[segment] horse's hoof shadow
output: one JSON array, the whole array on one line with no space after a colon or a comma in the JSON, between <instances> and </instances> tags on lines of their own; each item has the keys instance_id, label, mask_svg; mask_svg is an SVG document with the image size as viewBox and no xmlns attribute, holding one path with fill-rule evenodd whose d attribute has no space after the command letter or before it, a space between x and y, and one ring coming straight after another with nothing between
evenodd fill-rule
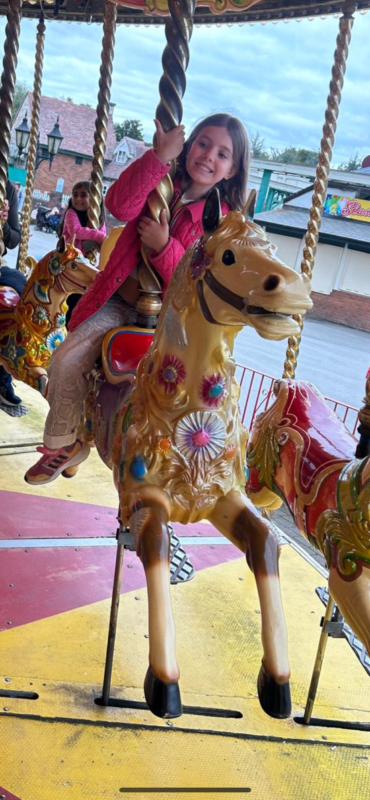
<instances>
[{"instance_id":1,"label":"horse's hoof shadow","mask_svg":"<svg viewBox=\"0 0 370 800\"><path fill-rule=\"evenodd\" d=\"M260 704L265 713L272 717L282 719L288 718L291 713L291 703L290 686L289 681L282 684L277 683L273 677L268 674L262 662L257 682L258 693Z\"/></svg>"},{"instance_id":2,"label":"horse's hoof shadow","mask_svg":"<svg viewBox=\"0 0 370 800\"><path fill-rule=\"evenodd\" d=\"M178 683L163 683L160 679L156 678L150 666L149 665L144 682L144 692L146 701L149 709L154 715L163 718L173 718L181 716L182 712L182 707L180 691Z\"/></svg>"}]
</instances>

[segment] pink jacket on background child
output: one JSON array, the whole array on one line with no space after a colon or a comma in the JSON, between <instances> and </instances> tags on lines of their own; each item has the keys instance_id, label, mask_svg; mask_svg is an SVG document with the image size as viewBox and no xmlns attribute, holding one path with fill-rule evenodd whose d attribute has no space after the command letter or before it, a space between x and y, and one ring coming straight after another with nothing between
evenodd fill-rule
<instances>
[{"instance_id":1,"label":"pink jacket on background child","mask_svg":"<svg viewBox=\"0 0 370 800\"><path fill-rule=\"evenodd\" d=\"M76 236L74 244L76 248L83 252L82 243L85 240L96 241L98 244L102 242L106 235L106 228L104 223L99 229L95 229L88 227L82 227L77 214L72 208L67 210L64 218L63 233L67 243L71 242L74 235Z\"/></svg>"},{"instance_id":2,"label":"pink jacket on background child","mask_svg":"<svg viewBox=\"0 0 370 800\"><path fill-rule=\"evenodd\" d=\"M137 229L140 218L146 211L146 202L149 194L170 170L170 165L161 163L152 148L128 167L108 190L105 200L106 206L115 218L127 222L115 246L103 271L98 274L75 308L68 329L72 331L99 310L125 281L141 258L141 241ZM181 257L193 241L203 233L202 216L205 201L201 200L179 208L171 220L169 241L160 254L151 253L151 263L163 280L163 292L165 292L171 277ZM172 208L181 195L180 180L175 178ZM230 208L223 202L222 207L223 214L227 213Z\"/></svg>"}]
</instances>

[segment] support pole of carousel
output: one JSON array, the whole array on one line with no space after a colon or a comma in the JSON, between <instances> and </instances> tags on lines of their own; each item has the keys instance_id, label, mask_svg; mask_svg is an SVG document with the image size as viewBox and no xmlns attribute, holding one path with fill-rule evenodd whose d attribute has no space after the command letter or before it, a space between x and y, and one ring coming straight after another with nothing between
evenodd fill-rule
<instances>
[{"instance_id":1,"label":"support pole of carousel","mask_svg":"<svg viewBox=\"0 0 370 800\"><path fill-rule=\"evenodd\" d=\"M19 255L19 268L21 272L27 272L25 260L27 255L30 232L30 218L32 206L32 196L36 163L39 128L42 83L45 31L44 16L42 13L37 28L33 96L31 115L29 144L28 147L27 170L25 192L25 198L23 208L23 217L21 239Z\"/></svg>"},{"instance_id":2,"label":"support pole of carousel","mask_svg":"<svg viewBox=\"0 0 370 800\"><path fill-rule=\"evenodd\" d=\"M117 18L117 4L106 0L103 25L103 33L99 87L94 138L89 207L88 212L88 217L90 228L99 228L100 209L102 197L103 178L106 144L112 77L116 24Z\"/></svg>"},{"instance_id":3,"label":"support pole of carousel","mask_svg":"<svg viewBox=\"0 0 370 800\"><path fill-rule=\"evenodd\" d=\"M194 13L197 0L169 0L168 4L170 15L165 27L165 33L167 42L162 58L163 74L160 80L159 89L161 99L156 111L156 115L166 132L181 122L183 113L182 102L186 87L185 72L189 62L189 49L188 45L192 34ZM109 701L118 615L123 557L123 547L118 545L117 551L115 575L113 585L111 609L102 696L102 705L108 705ZM169 215L169 209L168 205L172 196L172 180L167 176L151 194L148 202L152 215L158 220L161 209L165 207Z\"/></svg>"},{"instance_id":4,"label":"support pole of carousel","mask_svg":"<svg viewBox=\"0 0 370 800\"><path fill-rule=\"evenodd\" d=\"M314 265L321 224L321 219L327 188L340 104L349 46L354 19L353 15L357 8L357 4L352 0L345 0L342 7L343 16L340 18L339 29L334 56L329 92L318 161L307 230L301 265L301 272L311 278ZM303 320L300 314L295 317L300 327L300 332L296 335L289 338L284 365L283 378L294 378L297 362L303 326Z\"/></svg>"},{"instance_id":5,"label":"support pole of carousel","mask_svg":"<svg viewBox=\"0 0 370 800\"><path fill-rule=\"evenodd\" d=\"M334 143L349 46L354 19L353 15L357 8L357 4L352 0L345 0L342 7L343 14L340 20L328 97L315 181L314 185L307 232L305 238L305 244L301 266L301 272L311 278L314 265L321 223L321 219L327 188L333 147ZM324 626L320 637L303 720L305 724L309 724L311 718L324 658L325 650L328 636L325 630L325 625L331 618L334 607L334 602L329 592ZM298 314L295 318L300 326L300 333L289 338L284 367L283 378L294 378L296 368L303 325L302 317Z\"/></svg>"},{"instance_id":6,"label":"support pole of carousel","mask_svg":"<svg viewBox=\"0 0 370 800\"><path fill-rule=\"evenodd\" d=\"M1 122L0 131L0 207L1 209L6 198L6 186L8 177L8 163L11 135L12 113L16 79L16 72L18 57L20 26L21 18L22 0L9 0L8 4L7 21L5 36L3 66L3 71L1 77L0 100L0 118ZM2 237L0 224L0 238Z\"/></svg>"}]
</instances>

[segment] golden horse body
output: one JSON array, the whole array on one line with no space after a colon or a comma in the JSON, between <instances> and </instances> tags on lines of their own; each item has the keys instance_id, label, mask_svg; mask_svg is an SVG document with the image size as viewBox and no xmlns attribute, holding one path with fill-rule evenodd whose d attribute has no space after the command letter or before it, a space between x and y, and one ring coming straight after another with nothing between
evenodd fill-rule
<instances>
[{"instance_id":1,"label":"golden horse body","mask_svg":"<svg viewBox=\"0 0 370 800\"><path fill-rule=\"evenodd\" d=\"M171 521L185 522L208 519L244 553L255 575L261 605L263 660L258 682L260 701L265 711L274 716L287 716L290 712L289 673L285 624L281 601L278 568L278 543L268 523L261 518L243 492L246 432L242 425L238 409L239 388L234 377L233 345L236 336L243 326L251 326L265 338L280 339L295 333L299 327L290 315L305 313L312 305L309 297L310 281L279 261L263 230L236 212L230 212L220 223L219 206L215 217L214 196L207 201L203 218L205 237L192 245L179 264L171 281L152 344L139 365L136 382L115 424L114 473L119 492L122 520L129 525L146 573L149 603L149 666L144 686L147 702L152 711L159 716L177 716L182 712L178 684L179 672L175 649L175 630L169 591L169 539L167 523Z\"/></svg>"},{"instance_id":2,"label":"golden horse body","mask_svg":"<svg viewBox=\"0 0 370 800\"><path fill-rule=\"evenodd\" d=\"M66 333L65 321L67 308L66 299L72 293L83 293L92 282L98 270L92 266L72 244L66 244L64 237L58 242L57 249L46 255L37 263L34 259L28 258L32 271L20 298L14 290L9 290L2 306L0 298L0 362L13 377L22 381L43 392L46 381L46 372L52 354L58 345L64 340Z\"/></svg>"}]
</instances>

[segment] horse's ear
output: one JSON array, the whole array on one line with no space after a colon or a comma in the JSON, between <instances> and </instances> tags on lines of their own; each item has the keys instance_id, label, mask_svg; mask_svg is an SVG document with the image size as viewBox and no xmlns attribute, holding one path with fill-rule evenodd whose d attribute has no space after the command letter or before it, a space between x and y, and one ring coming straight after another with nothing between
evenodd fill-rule
<instances>
[{"instance_id":1,"label":"horse's ear","mask_svg":"<svg viewBox=\"0 0 370 800\"><path fill-rule=\"evenodd\" d=\"M59 239L57 244L57 248L56 248L58 252L63 253L66 249L66 240L64 235L62 235Z\"/></svg>"},{"instance_id":2,"label":"horse's ear","mask_svg":"<svg viewBox=\"0 0 370 800\"><path fill-rule=\"evenodd\" d=\"M246 203L243 208L242 212L244 217L248 220L253 221L255 211L255 207L257 194L255 189L251 189L249 193Z\"/></svg>"},{"instance_id":3,"label":"horse's ear","mask_svg":"<svg viewBox=\"0 0 370 800\"><path fill-rule=\"evenodd\" d=\"M212 188L207 197L204 208L202 218L202 223L205 234L206 233L212 234L219 226L221 218L221 208L219 191L216 187Z\"/></svg>"}]
</instances>

